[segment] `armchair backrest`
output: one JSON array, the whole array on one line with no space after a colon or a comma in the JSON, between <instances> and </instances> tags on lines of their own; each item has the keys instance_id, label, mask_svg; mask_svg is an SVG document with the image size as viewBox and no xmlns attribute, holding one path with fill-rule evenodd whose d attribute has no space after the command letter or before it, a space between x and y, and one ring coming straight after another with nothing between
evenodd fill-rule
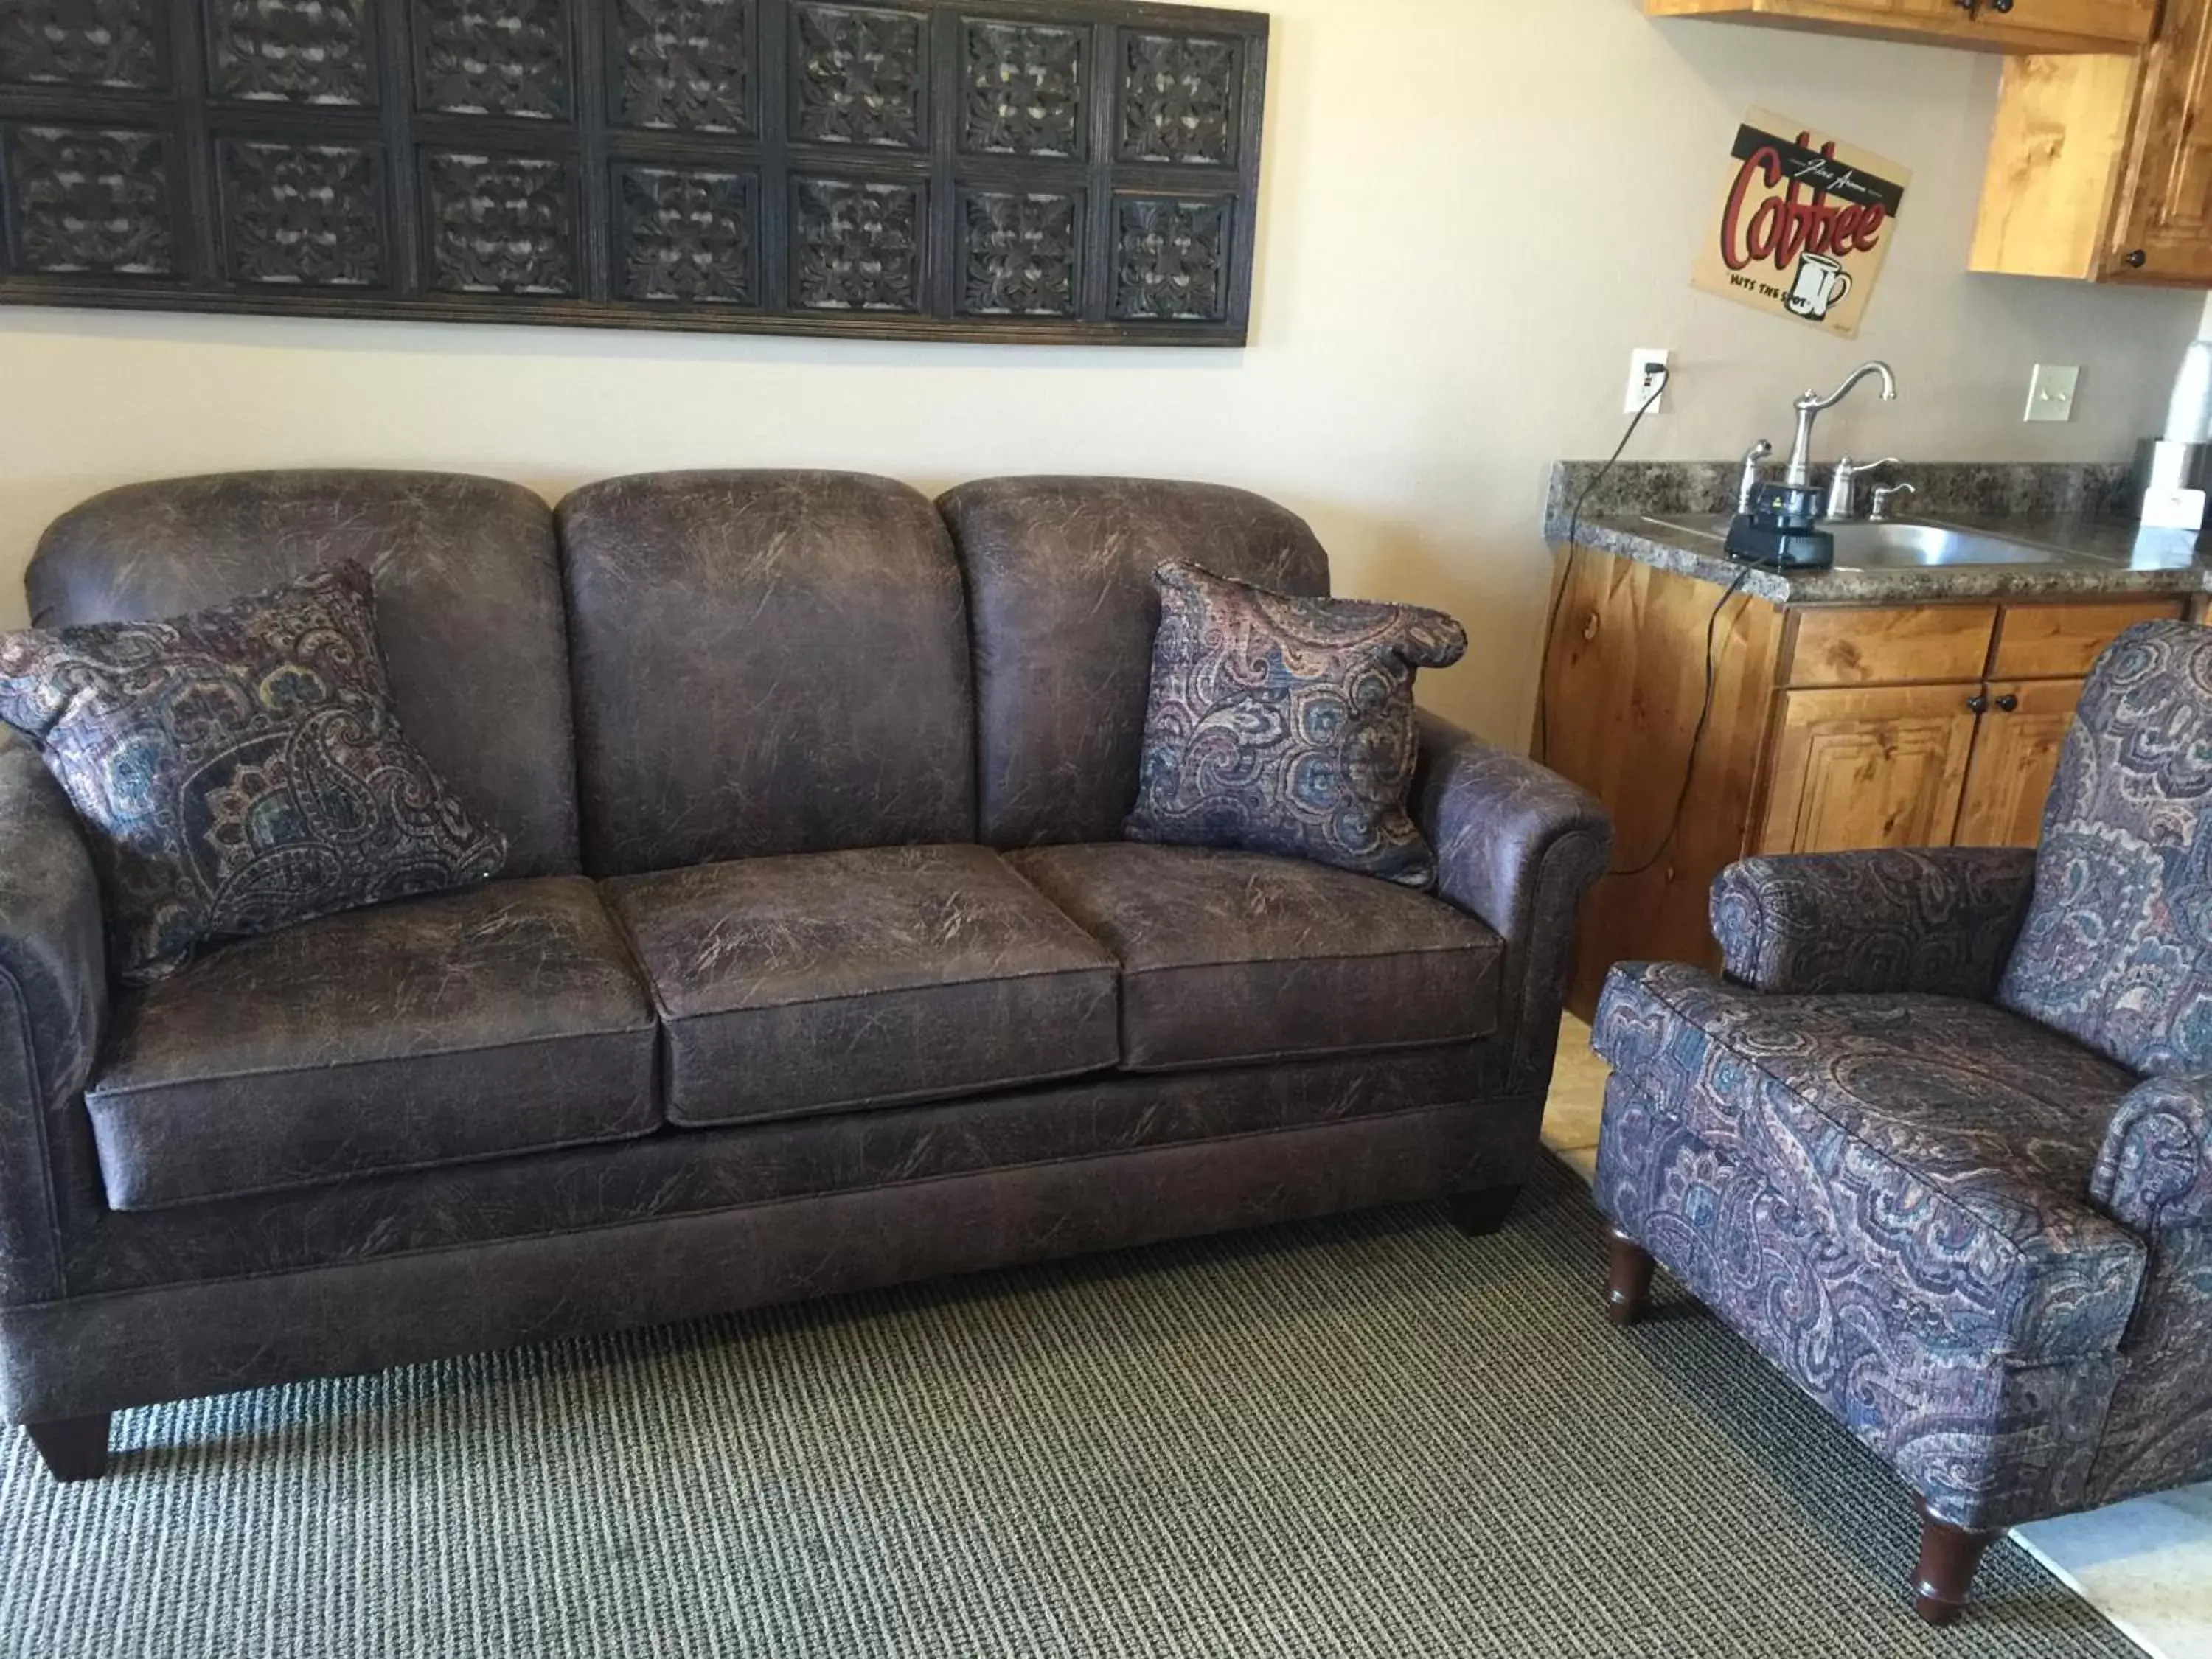
<instances>
[{"instance_id":1,"label":"armchair backrest","mask_svg":"<svg viewBox=\"0 0 2212 1659\"><path fill-rule=\"evenodd\" d=\"M2212 1068L2212 629L2179 621L2140 624L2122 634L2094 670L2065 745L2046 811L2030 912L1999 990L2002 1004L2140 1072L2160 1075Z\"/></svg>"}]
</instances>

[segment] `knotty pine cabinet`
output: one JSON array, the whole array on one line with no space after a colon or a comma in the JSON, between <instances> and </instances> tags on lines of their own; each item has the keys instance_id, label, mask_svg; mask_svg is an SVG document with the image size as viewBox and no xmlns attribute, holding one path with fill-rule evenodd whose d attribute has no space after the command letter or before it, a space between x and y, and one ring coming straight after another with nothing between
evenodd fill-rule
<instances>
[{"instance_id":1,"label":"knotty pine cabinet","mask_svg":"<svg viewBox=\"0 0 2212 1659\"><path fill-rule=\"evenodd\" d=\"M1729 599L1714 625L1713 698L1694 768L1687 768L1705 689L1706 629L1721 591L1712 584L1585 548L1572 557L1549 645L1535 749L1548 764L1600 796L1616 820L1614 866L1586 908L1571 1006L1587 1018L1612 963L1661 957L1718 966L1707 922L1707 890L1726 864L1753 854L1929 845L2034 845L2061 747L2089 667L2113 637L2136 621L2184 615L2182 599L1859 606L1780 606L1749 595Z\"/></svg>"},{"instance_id":2,"label":"knotty pine cabinet","mask_svg":"<svg viewBox=\"0 0 2212 1659\"><path fill-rule=\"evenodd\" d=\"M1781 694L1763 819L1748 846L1753 853L1827 852L1863 848L1957 845L2033 847L2039 841L2043 805L2056 772L2059 750L2085 681L2051 681L1787 690Z\"/></svg>"},{"instance_id":3,"label":"knotty pine cabinet","mask_svg":"<svg viewBox=\"0 0 2212 1659\"><path fill-rule=\"evenodd\" d=\"M1761 819L1747 846L1751 852L1832 852L1871 847L1946 845L1953 841L1979 719L1970 708L1978 687L1932 686L1789 690L1780 693L1771 740L1771 776Z\"/></svg>"},{"instance_id":4,"label":"knotty pine cabinet","mask_svg":"<svg viewBox=\"0 0 2212 1659\"><path fill-rule=\"evenodd\" d=\"M2212 287L2212 0L2168 0L2155 42L2141 56L2029 56L2006 64L1970 266L1978 271L2184 287Z\"/></svg>"},{"instance_id":5,"label":"knotty pine cabinet","mask_svg":"<svg viewBox=\"0 0 2212 1659\"><path fill-rule=\"evenodd\" d=\"M1646 14L1658 17L1698 17L1900 40L2010 53L2131 52L2152 38L2160 0L1644 0Z\"/></svg>"}]
</instances>

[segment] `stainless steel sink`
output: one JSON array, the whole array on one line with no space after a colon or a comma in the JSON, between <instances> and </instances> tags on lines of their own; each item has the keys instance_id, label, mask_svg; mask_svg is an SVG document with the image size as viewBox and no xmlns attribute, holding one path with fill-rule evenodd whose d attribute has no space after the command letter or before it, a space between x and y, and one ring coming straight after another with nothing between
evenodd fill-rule
<instances>
[{"instance_id":1,"label":"stainless steel sink","mask_svg":"<svg viewBox=\"0 0 2212 1659\"><path fill-rule=\"evenodd\" d=\"M1857 569L1919 568L1983 565L2104 565L2109 562L2075 550L2051 548L1933 522L1831 522L1823 526L1834 537L1838 568ZM1651 515L1651 523L1717 541L1724 540L1732 517L1728 514Z\"/></svg>"},{"instance_id":2,"label":"stainless steel sink","mask_svg":"<svg viewBox=\"0 0 2212 1659\"><path fill-rule=\"evenodd\" d=\"M1924 568L1968 565L2046 565L2074 562L2073 556L2066 552L1933 524L1853 522L1826 525L1834 539L1837 565L1856 568Z\"/></svg>"}]
</instances>

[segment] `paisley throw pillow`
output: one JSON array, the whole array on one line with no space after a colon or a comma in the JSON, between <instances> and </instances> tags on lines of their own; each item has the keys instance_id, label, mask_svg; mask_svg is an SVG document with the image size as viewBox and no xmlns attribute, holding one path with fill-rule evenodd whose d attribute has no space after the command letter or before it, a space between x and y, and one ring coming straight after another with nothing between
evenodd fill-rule
<instances>
[{"instance_id":1,"label":"paisley throw pillow","mask_svg":"<svg viewBox=\"0 0 2212 1659\"><path fill-rule=\"evenodd\" d=\"M507 858L504 837L477 824L400 730L377 636L370 575L350 562L184 618L21 632L0 637L0 719L34 741L84 823L104 884L112 968L125 981L143 983L174 971L198 945L388 899L443 890L495 876Z\"/></svg>"},{"instance_id":2,"label":"paisley throw pillow","mask_svg":"<svg viewBox=\"0 0 2212 1659\"><path fill-rule=\"evenodd\" d=\"M1438 611L1406 605L1281 595L1176 561L1155 572L1162 617L1154 649L1138 803L1125 828L1129 839L1294 855L1422 888L1434 882L1434 855L1405 811L1418 751L1413 690L1417 669L1449 666L1463 655L1468 640L1461 624Z\"/></svg>"}]
</instances>

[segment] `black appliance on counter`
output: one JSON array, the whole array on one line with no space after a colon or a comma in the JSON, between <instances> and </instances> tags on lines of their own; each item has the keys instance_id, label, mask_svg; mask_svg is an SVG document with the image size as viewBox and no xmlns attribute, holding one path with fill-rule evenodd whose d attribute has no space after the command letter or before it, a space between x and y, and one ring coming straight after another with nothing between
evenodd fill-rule
<instances>
[{"instance_id":1,"label":"black appliance on counter","mask_svg":"<svg viewBox=\"0 0 2212 1659\"><path fill-rule=\"evenodd\" d=\"M1730 559L1778 570L1817 570L1832 567L1835 555L1833 536L1817 527L1824 506L1822 492L1817 487L1762 483L1751 492L1748 508L1733 520L1724 544Z\"/></svg>"}]
</instances>

